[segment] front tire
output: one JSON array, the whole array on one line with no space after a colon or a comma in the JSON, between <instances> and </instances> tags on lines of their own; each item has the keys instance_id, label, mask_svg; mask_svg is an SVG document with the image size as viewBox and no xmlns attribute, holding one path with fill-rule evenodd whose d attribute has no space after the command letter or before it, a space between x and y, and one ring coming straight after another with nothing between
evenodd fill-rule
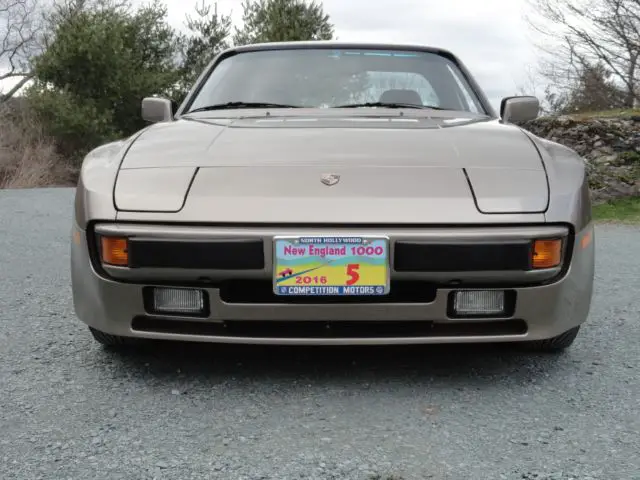
<instances>
[{"instance_id":1,"label":"front tire","mask_svg":"<svg viewBox=\"0 0 640 480\"><path fill-rule=\"evenodd\" d=\"M103 332L92 327L88 327L94 339L95 340L102 345L110 349L121 349L136 345L140 343L138 339L127 337L113 335Z\"/></svg>"},{"instance_id":2,"label":"front tire","mask_svg":"<svg viewBox=\"0 0 640 480\"><path fill-rule=\"evenodd\" d=\"M577 326L557 336L548 339L526 342L522 345L526 350L547 353L555 353L562 352L573 344L579 332L581 327Z\"/></svg>"}]
</instances>

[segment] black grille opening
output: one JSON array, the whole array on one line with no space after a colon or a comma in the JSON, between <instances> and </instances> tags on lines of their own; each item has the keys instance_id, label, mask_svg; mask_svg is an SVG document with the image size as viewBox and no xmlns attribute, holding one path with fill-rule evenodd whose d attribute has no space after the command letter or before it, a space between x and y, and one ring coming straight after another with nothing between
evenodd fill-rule
<instances>
[{"instance_id":1,"label":"black grille opening","mask_svg":"<svg viewBox=\"0 0 640 480\"><path fill-rule=\"evenodd\" d=\"M384 296L318 296L308 297L278 296L273 291L273 283L268 280L230 280L220 283L220 297L223 302L230 304L249 304L254 303L277 304L378 304L401 303L431 303L436 299L437 287L432 283L421 281L402 281L392 280L389 294Z\"/></svg>"},{"instance_id":2,"label":"black grille opening","mask_svg":"<svg viewBox=\"0 0 640 480\"><path fill-rule=\"evenodd\" d=\"M264 268L264 249L262 240L229 239L221 240L195 241L165 241L140 239L132 238L129 243L130 268L173 268L196 269L247 270L260 270Z\"/></svg>"},{"instance_id":3,"label":"black grille opening","mask_svg":"<svg viewBox=\"0 0 640 480\"><path fill-rule=\"evenodd\" d=\"M340 338L444 337L471 336L481 337L507 335L521 335L527 333L527 324L522 320L483 321L465 322L438 323L427 321L241 321L209 322L181 320L170 320L147 317L135 317L132 323L132 329L141 332L210 336L269 338L317 338L321 339Z\"/></svg>"},{"instance_id":4,"label":"black grille opening","mask_svg":"<svg viewBox=\"0 0 640 480\"><path fill-rule=\"evenodd\" d=\"M394 252L394 270L400 272L415 272L490 271L522 271L531 269L530 261L532 244L528 241L506 244L437 244L422 242L399 241L395 243Z\"/></svg>"}]
</instances>

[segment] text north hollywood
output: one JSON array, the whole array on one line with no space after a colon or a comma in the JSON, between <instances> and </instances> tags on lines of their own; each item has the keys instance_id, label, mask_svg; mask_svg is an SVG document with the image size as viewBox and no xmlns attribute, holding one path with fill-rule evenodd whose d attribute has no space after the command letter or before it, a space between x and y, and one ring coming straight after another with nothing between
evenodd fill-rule
<instances>
[{"instance_id":1,"label":"text north hollywood","mask_svg":"<svg viewBox=\"0 0 640 480\"><path fill-rule=\"evenodd\" d=\"M360 237L302 237L297 239L301 243L310 244L308 243L327 244L362 244L365 240Z\"/></svg>"},{"instance_id":2,"label":"text north hollywood","mask_svg":"<svg viewBox=\"0 0 640 480\"><path fill-rule=\"evenodd\" d=\"M284 295L385 295L385 286L280 286L278 289L278 293Z\"/></svg>"}]
</instances>

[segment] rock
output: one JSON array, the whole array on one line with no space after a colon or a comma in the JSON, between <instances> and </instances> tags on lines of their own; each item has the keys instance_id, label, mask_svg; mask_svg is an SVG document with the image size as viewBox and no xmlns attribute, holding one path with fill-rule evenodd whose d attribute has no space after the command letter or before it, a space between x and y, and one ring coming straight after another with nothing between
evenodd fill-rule
<instances>
[{"instance_id":1,"label":"rock","mask_svg":"<svg viewBox=\"0 0 640 480\"><path fill-rule=\"evenodd\" d=\"M616 161L618 157L618 156L614 154L612 155L607 155L593 159L598 164L609 164Z\"/></svg>"},{"instance_id":2,"label":"rock","mask_svg":"<svg viewBox=\"0 0 640 480\"><path fill-rule=\"evenodd\" d=\"M520 125L523 128L538 136L561 144L573 149L585 159L593 201L595 204L622 197L640 196L640 117L618 117L576 119L566 116L542 117Z\"/></svg>"},{"instance_id":3,"label":"rock","mask_svg":"<svg viewBox=\"0 0 640 480\"><path fill-rule=\"evenodd\" d=\"M590 148L586 145L582 147L582 149L587 151L587 154L595 155L599 154L606 155L613 155L615 150L611 147L607 146L603 146L596 149Z\"/></svg>"}]
</instances>

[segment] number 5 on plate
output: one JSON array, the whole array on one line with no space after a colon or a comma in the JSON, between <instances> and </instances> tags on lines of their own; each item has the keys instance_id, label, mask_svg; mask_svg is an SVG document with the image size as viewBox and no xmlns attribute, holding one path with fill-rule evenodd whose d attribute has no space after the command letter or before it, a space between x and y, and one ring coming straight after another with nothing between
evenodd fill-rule
<instances>
[{"instance_id":1,"label":"number 5 on plate","mask_svg":"<svg viewBox=\"0 0 640 480\"><path fill-rule=\"evenodd\" d=\"M346 284L347 286L351 286L357 283L360 277L358 270L360 266L360 264L348 264L346 270L346 274L350 277L347 281Z\"/></svg>"}]
</instances>

